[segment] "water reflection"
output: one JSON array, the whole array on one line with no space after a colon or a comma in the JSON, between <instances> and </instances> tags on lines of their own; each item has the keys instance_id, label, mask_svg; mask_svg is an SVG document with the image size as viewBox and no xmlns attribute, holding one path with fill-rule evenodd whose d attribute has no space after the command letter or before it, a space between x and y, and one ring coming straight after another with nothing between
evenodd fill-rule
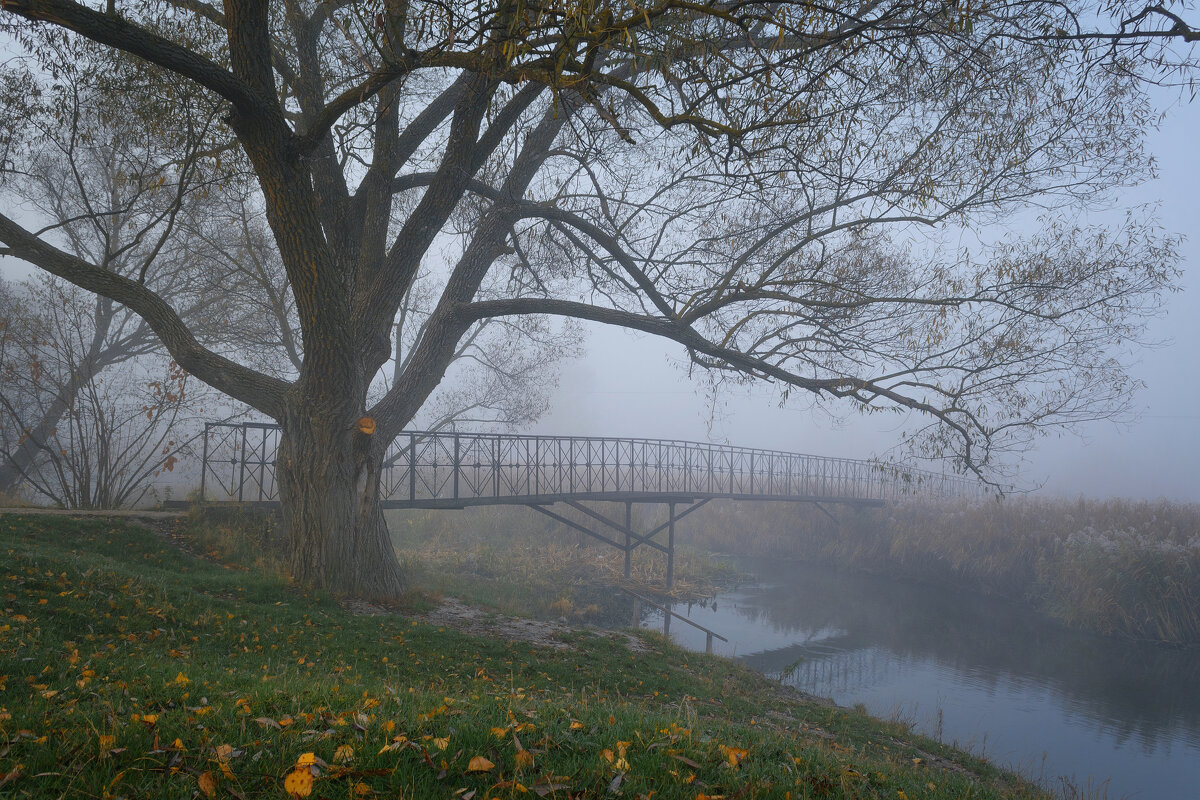
<instances>
[{"instance_id":1,"label":"water reflection","mask_svg":"<svg viewBox=\"0 0 1200 800\"><path fill-rule=\"evenodd\" d=\"M800 565L748 560L741 566L760 577L762 585L722 597L714 608L692 608L687 615L731 638L725 651L802 689L847 704L863 702L877 715L899 711L929 733L984 749L994 758L1040 772L1044 752L1046 775L1113 776L1110 796L1191 797L1200 780L1200 652L1118 641L1063 629L1007 602ZM685 626L675 626L673 635L691 647L693 635Z\"/></svg>"}]
</instances>

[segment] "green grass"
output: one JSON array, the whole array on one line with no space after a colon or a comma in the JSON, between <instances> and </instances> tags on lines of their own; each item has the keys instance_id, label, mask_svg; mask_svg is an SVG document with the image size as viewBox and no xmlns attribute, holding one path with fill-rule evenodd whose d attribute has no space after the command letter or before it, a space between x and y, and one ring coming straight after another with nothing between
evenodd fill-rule
<instances>
[{"instance_id":1,"label":"green grass","mask_svg":"<svg viewBox=\"0 0 1200 800\"><path fill-rule=\"evenodd\" d=\"M564 650L462 635L398 615L355 616L324 597L301 595L281 577L231 568L185 555L145 529L111 521L0 515L3 591L0 639L0 798L288 798L284 782L318 767L311 797L333 798L696 797L994 798L1045 797L1040 791L980 761L859 713L811 702L730 661L681 651L659 637L648 636L649 652L637 655L618 639L587 631L572 633Z\"/></svg>"},{"instance_id":2,"label":"green grass","mask_svg":"<svg viewBox=\"0 0 1200 800\"><path fill-rule=\"evenodd\" d=\"M576 533L525 508L496 506L450 512L411 511L389 512L393 542L415 585L426 592L456 596L470 603L495 608L509 614L545 619L565 617L573 622L625 625L629 618L629 598L613 588L622 583L624 554L620 550ZM665 593L666 556L645 546L633 550L630 580L637 590L680 600L706 599L746 578L729 564L685 547L676 549L673 592ZM638 518L634 526L644 530L653 526ZM623 511L619 509L610 515L617 518Z\"/></svg>"}]
</instances>

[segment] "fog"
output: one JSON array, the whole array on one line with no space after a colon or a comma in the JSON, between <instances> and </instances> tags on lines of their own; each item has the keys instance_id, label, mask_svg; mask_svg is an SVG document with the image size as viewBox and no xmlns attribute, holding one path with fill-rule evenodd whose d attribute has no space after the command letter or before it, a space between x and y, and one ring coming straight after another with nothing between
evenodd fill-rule
<instances>
[{"instance_id":1,"label":"fog","mask_svg":"<svg viewBox=\"0 0 1200 800\"><path fill-rule=\"evenodd\" d=\"M1196 278L1200 263L1200 203L1194 195L1200 178L1200 153L1194 145L1195 131L1200 130L1200 103L1177 103L1165 116L1161 129L1148 135L1148 148L1157 160L1160 177L1128 193L1132 204L1159 204L1159 222L1167 232L1184 234L1179 291L1166 298L1166 314L1150 324L1147 339L1157 344L1125 353L1133 375L1146 385L1135 400L1136 418L1124 423L1099 422L1044 437L1018 464L1015 481L1020 489L1061 496L1120 497L1200 502L1200 410L1196 402L1196 375L1200 360L1200 297ZM702 375L690 376L683 348L671 342L606 326L589 326L585 357L563 363L557 392L552 396L549 410L529 431L546 434L627 436L708 441L850 458L902 455L902 432L920 428L928 422L914 413L858 414L847 403L814 409L810 399L797 394L782 408L777 388L759 384L724 388L713 403ZM26 263L0 256L0 277L19 281L35 273Z\"/></svg>"},{"instance_id":2,"label":"fog","mask_svg":"<svg viewBox=\"0 0 1200 800\"><path fill-rule=\"evenodd\" d=\"M1147 385L1136 397L1137 418L1127 424L1095 423L1042 439L1019 467L1020 487L1051 494L1200 501L1200 408L1197 403L1197 368L1200 364L1200 295L1196 276L1200 265L1200 202L1195 195L1200 176L1200 155L1194 141L1200 126L1200 104L1174 107L1147 143L1159 164L1160 177L1130 193L1134 203L1161 203L1159 218L1166 231L1184 234L1181 291L1167 298L1167 313L1150 325L1148 339L1159 344L1129 353L1132 374ZM590 329L587 357L565 364L556 396L535 431L548 434L583 434L687 439L783 449L821 455L863 458L882 455L901 444L901 431L923 424L914 414L861 416L845 406L813 411L805 399L794 397L788 407L780 408L778 392L768 385L723 392L715 406L708 401L703 380L689 380L683 348L655 338L597 326Z\"/></svg>"}]
</instances>

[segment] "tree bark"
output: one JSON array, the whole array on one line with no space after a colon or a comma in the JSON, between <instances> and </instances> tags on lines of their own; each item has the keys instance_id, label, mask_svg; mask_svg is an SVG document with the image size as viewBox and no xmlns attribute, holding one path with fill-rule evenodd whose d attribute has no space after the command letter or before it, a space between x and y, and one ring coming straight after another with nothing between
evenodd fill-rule
<instances>
[{"instance_id":1,"label":"tree bark","mask_svg":"<svg viewBox=\"0 0 1200 800\"><path fill-rule=\"evenodd\" d=\"M300 585L369 600L393 601L404 591L406 583L391 543L380 503L380 482L384 448L376 435L364 434L356 428L355 420L337 419L302 411L284 416L276 470L293 580Z\"/></svg>"}]
</instances>

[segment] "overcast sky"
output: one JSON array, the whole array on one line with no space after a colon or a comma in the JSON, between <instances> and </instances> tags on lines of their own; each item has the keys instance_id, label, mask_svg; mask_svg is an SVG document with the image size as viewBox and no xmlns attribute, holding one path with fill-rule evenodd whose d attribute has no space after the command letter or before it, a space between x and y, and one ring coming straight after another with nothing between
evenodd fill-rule
<instances>
[{"instance_id":1,"label":"overcast sky","mask_svg":"<svg viewBox=\"0 0 1200 800\"><path fill-rule=\"evenodd\" d=\"M1200 193L1200 101L1172 109L1160 131L1151 135L1149 145L1159 162L1160 178L1132 192L1131 202L1161 202L1161 222L1168 231L1185 234L1182 291L1168 298L1168 313L1153 324L1149 337L1167 342L1161 348L1140 352L1133 373L1148 385L1136 399L1141 418L1132 425L1094 424L1073 435L1042 440L1022 469L1022 484L1058 494L1200 501L1200 407L1196 369L1200 362ZM775 391L767 387L725 393L713 414L701 384L691 382L682 367L682 348L656 339L598 326L590 330L587 357L566 364L550 411L533 429L548 434L631 436L711 441L824 455L867 458L884 453L898 444L902 427L917 423L904 415L850 416L840 420L801 405L780 409ZM26 265L0 257L0 276L16 280L30 273Z\"/></svg>"},{"instance_id":2,"label":"overcast sky","mask_svg":"<svg viewBox=\"0 0 1200 800\"><path fill-rule=\"evenodd\" d=\"M1167 231L1185 234L1182 291L1167 299L1167 315L1153 323L1148 337L1166 342L1161 348L1139 352L1132 372L1148 386L1137 397L1140 418L1130 426L1096 423L1073 435L1043 439L1022 468L1022 484L1057 494L1200 501L1200 396L1197 369L1200 359L1200 102L1173 109L1159 131L1151 135L1148 146L1159 162L1160 179L1137 188L1129 197L1132 203L1161 202L1161 222ZM551 411L536 427L537 432L707 440L834 456L872 457L898 444L902 426L916 422L903 416L851 416L841 421L803 407L780 409L776 393L769 389L728 393L714 419L700 383L692 383L678 364L685 357L682 348L660 340L597 326L589 330L588 357L566 364Z\"/></svg>"}]
</instances>

